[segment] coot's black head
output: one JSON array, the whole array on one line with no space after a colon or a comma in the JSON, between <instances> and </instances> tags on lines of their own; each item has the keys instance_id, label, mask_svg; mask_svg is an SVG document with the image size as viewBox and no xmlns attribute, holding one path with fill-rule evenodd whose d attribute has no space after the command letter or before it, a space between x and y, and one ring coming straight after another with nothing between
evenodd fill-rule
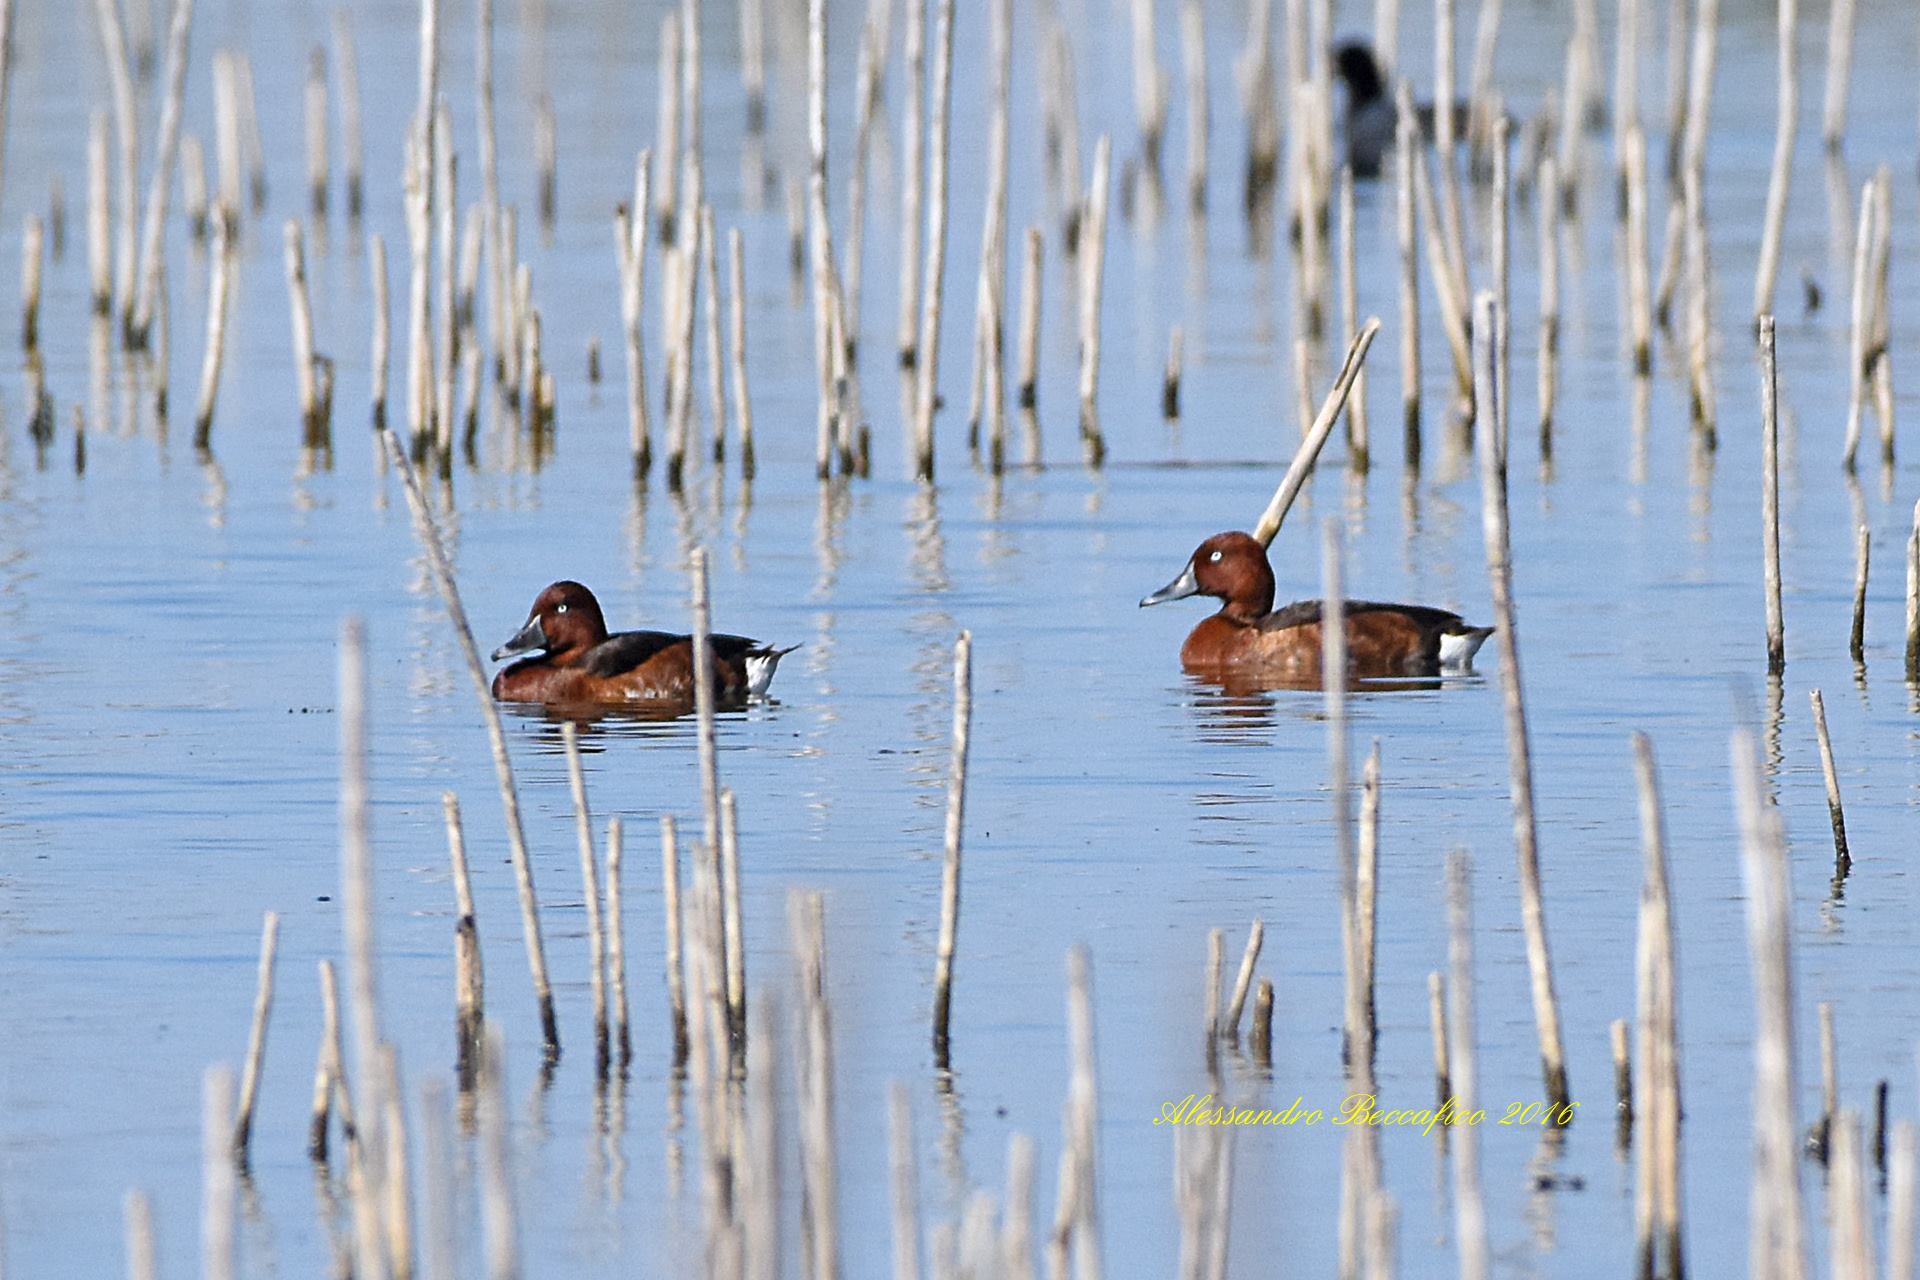
<instances>
[{"instance_id":1,"label":"coot's black head","mask_svg":"<svg viewBox=\"0 0 1920 1280\"><path fill-rule=\"evenodd\" d=\"M1335 70L1345 84L1353 104L1358 105L1385 98L1385 84L1379 65L1369 45L1359 41L1349 41L1336 46L1334 53Z\"/></svg>"}]
</instances>

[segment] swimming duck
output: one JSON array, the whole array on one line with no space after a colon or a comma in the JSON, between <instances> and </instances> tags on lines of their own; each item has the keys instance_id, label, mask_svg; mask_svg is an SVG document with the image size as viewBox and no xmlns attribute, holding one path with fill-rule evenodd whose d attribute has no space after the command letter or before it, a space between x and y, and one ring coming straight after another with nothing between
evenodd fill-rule
<instances>
[{"instance_id":1,"label":"swimming duck","mask_svg":"<svg viewBox=\"0 0 1920 1280\"><path fill-rule=\"evenodd\" d=\"M1287 679L1318 678L1321 660L1321 601L1300 601L1274 611L1275 580L1264 546L1244 532L1223 532L1203 541L1175 580L1140 601L1141 608L1201 594L1223 600L1221 609L1194 628L1180 650L1185 669L1202 674L1259 672ZM1471 626L1457 613L1423 606L1346 601L1343 608L1349 668L1355 678L1437 675L1444 670L1465 670L1494 628Z\"/></svg>"},{"instance_id":2,"label":"swimming duck","mask_svg":"<svg viewBox=\"0 0 1920 1280\"><path fill-rule=\"evenodd\" d=\"M567 579L548 586L538 595L522 628L491 655L494 662L521 654L535 654L500 670L492 683L492 696L501 701L564 704L614 704L644 702L691 702L694 692L692 636L652 631L608 632L599 604L589 588ZM781 658L797 646L781 649L737 635L715 634L710 637L715 697L723 705L765 696Z\"/></svg>"},{"instance_id":3,"label":"swimming duck","mask_svg":"<svg viewBox=\"0 0 1920 1280\"><path fill-rule=\"evenodd\" d=\"M1347 98L1344 131L1346 157L1357 179L1379 177L1384 161L1394 148L1397 112L1394 100L1371 46L1361 41L1347 41L1334 48L1334 70L1346 87ZM1431 102L1416 105L1418 125L1424 137L1433 137L1435 109ZM1464 99L1456 104L1457 135L1465 135L1470 107Z\"/></svg>"}]
</instances>

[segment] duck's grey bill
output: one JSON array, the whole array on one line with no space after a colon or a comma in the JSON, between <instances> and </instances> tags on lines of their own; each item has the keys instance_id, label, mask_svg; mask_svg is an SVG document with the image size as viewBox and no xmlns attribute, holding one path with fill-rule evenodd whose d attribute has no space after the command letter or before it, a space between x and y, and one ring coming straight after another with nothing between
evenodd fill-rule
<instances>
[{"instance_id":1,"label":"duck's grey bill","mask_svg":"<svg viewBox=\"0 0 1920 1280\"><path fill-rule=\"evenodd\" d=\"M492 653L491 660L499 661L512 655L547 649L548 642L539 618L535 616L515 635Z\"/></svg>"},{"instance_id":2,"label":"duck's grey bill","mask_svg":"<svg viewBox=\"0 0 1920 1280\"><path fill-rule=\"evenodd\" d=\"M1190 560L1181 574L1165 586L1139 601L1141 608L1195 595L1200 591L1193 564Z\"/></svg>"}]
</instances>

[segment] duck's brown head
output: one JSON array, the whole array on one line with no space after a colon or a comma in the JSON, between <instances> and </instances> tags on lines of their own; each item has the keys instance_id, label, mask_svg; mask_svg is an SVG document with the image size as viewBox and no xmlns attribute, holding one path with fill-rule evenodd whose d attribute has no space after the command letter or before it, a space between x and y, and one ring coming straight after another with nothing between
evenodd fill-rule
<instances>
[{"instance_id":1,"label":"duck's brown head","mask_svg":"<svg viewBox=\"0 0 1920 1280\"><path fill-rule=\"evenodd\" d=\"M578 582L563 580L552 584L543 590L535 600L525 624L515 635L491 654L494 661L518 655L542 651L552 660L565 661L606 639L608 633L599 604L590 590Z\"/></svg>"},{"instance_id":2,"label":"duck's brown head","mask_svg":"<svg viewBox=\"0 0 1920 1280\"><path fill-rule=\"evenodd\" d=\"M1235 617L1253 620L1271 611L1276 585L1264 546L1245 532L1223 532L1207 539L1196 549L1182 573L1167 585L1139 602L1144 607L1196 595L1215 597L1225 602L1222 612Z\"/></svg>"}]
</instances>

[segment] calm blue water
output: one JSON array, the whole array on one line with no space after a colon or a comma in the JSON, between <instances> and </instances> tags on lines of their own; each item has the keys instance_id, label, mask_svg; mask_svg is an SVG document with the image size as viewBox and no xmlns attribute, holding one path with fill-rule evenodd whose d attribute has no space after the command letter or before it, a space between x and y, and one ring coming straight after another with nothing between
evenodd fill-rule
<instances>
[{"instance_id":1,"label":"calm blue water","mask_svg":"<svg viewBox=\"0 0 1920 1280\"><path fill-rule=\"evenodd\" d=\"M1287 261L1249 257L1238 196L1237 6L1210 7L1214 121L1213 206L1203 246L1174 206L1118 215L1108 251L1101 406L1112 464L1079 467L1058 220L1044 207L1032 22L1016 26L1013 225L1048 232L1041 468L991 480L970 463L963 438L972 294L983 184L985 21L963 16L957 45L954 191L938 488L907 481L892 358L900 77L891 76L870 185L863 364L874 433L874 479L822 488L812 480L811 313L789 291L783 201L750 206L742 191L735 21L729 4L705 19L709 189L718 219L746 234L752 379L761 468L752 492L696 469L683 499L629 482L609 213L653 135L657 22L612 8L554 4L532 43L517 5L498 26L505 197L530 211L533 197L530 94L552 92L561 129L560 219L549 244L523 212L523 243L559 389L557 449L538 473L503 427L458 469L447 521L469 613L485 650L509 635L549 580L591 585L615 626L684 626L693 544L712 548L715 625L803 647L781 668L776 702L722 718L722 777L739 793L749 985L789 992L784 897L791 886L824 889L834 1011L841 1213L848 1274L878 1274L888 1258L884 1087L903 1079L912 1095L927 1221L958 1211L967 1187L998 1188L1015 1131L1039 1143L1039 1214L1050 1215L1067 1072L1063 959L1088 944L1095 965L1104 1251L1114 1274L1166 1273L1177 1257L1164 1103L1209 1087L1200 1050L1207 931L1227 928L1230 965L1253 917L1278 994L1270 1072L1229 1056L1234 1101L1333 1108L1342 1094L1337 885L1317 695L1228 695L1182 676L1175 655L1202 606L1134 606L1179 569L1195 542L1254 520L1297 441ZM315 962L339 956L335 639L349 613L369 621L379 933L388 1032L411 1082L452 1070L451 892L438 797L462 797L492 1014L510 1042L509 1085L525 1256L545 1275L675 1274L695 1269L701 1240L690 1124L671 1123L655 819L698 820L691 725L605 720L582 737L596 818L627 821L627 929L637 1053L611 1141L601 1138L590 1069L586 931L558 725L509 716L568 1053L547 1090L484 730L396 487L364 426L370 324L362 241L347 232L338 194L310 266L320 347L340 361L332 469L302 464L277 224L304 204L297 69L328 15L306 4L204 4L196 18L187 127L211 141L211 51L250 50L261 92L272 191L267 216L249 222L211 463L197 459L188 415L204 328L205 264L173 219L170 251L175 417L166 434L92 399L83 222L85 110L106 99L91 20L28 5L19 15L0 262L57 174L67 189L66 257L50 265L42 324L59 436L43 458L25 434L25 376L10 362L0 383L0 1217L20 1276L105 1274L121 1266L117 1205L139 1186L155 1197L164 1272L190 1271L197 1248L198 1089L202 1068L238 1061L262 911L283 915L277 995L241 1254L254 1275L311 1273L326 1264L327 1234L302 1146L319 1012ZM1688 1232L1696 1271L1745 1248L1753 1028L1726 738L1743 704L1762 717L1771 782L1792 838L1802 1104L1818 1108L1813 1002L1834 1002L1849 1106L1889 1077L1895 1117L1914 1114L1920 891L1908 867L1920 790L1916 695L1899 679L1903 540L1919 485L1906 442L1891 476L1864 469L1856 490L1837 467L1844 421L1848 216L1836 238L1817 139L1824 12L1803 17L1803 118L1780 293L1788 675L1776 694L1764 683L1757 376L1746 334L1772 120L1772 12L1735 4L1724 17L1709 186L1719 344L1720 453L1695 465L1673 353L1663 346L1644 433L1635 433L1603 134L1564 280L1566 326L1553 468L1536 448L1534 221L1515 221L1511 505L1524 665L1535 750L1540 843L1571 1075L1584 1117L1549 1154L1533 1131L1490 1128L1482 1136L1492 1239L1501 1270L1577 1277L1620 1274L1630 1250L1631 1166L1615 1157L1606 1024L1633 1012L1632 946L1639 870L1628 733L1644 729L1659 749L1667 800L1679 942ZM1449 849L1475 853L1481 1098L1492 1108L1537 1097L1496 674L1352 700L1355 769L1380 741L1384 777L1378 1010L1381 1095L1394 1106L1430 1098L1425 975L1446 963L1440 875ZM1369 384L1379 466L1347 474L1337 447L1273 548L1283 599L1317 593L1320 522L1339 522L1351 591L1462 609L1488 621L1477 484L1442 426L1445 343L1427 319L1428 467L1411 481L1400 466L1391 189L1362 189L1361 305L1387 318ZM1236 1147L1233 1273L1328 1272L1334 1259L1340 1131L1244 1131ZM950 647L960 627L974 632L974 739L950 1097L937 1091L927 1036L950 709ZM1863 4L1843 192L1892 162L1896 229L1912 224L1911 17ZM405 227L397 197L400 123L412 108L414 12L399 2L354 6L367 129L370 228L387 236L398 331ZM1089 161L1097 129L1114 131L1116 170L1133 149L1124 5L1070 4ZM1410 1275L1450 1269L1452 1208L1435 1142L1407 1130L1382 1133ZM1510 12L1500 64L1509 102L1530 113L1561 59L1565 17L1549 6ZM1830 842L1807 690L1825 690L1856 864L1842 899L1829 899ZM478 192L471 108L472 9L449 6L447 86L454 99L464 197ZM799 175L803 89L797 38L776 59L771 158ZM854 4L833 7L835 212L850 126ZM1913 414L1914 308L1900 285L1912 256L1897 230L1893 303L1898 416ZM1874 533L1865 675L1846 654L1855 523ZM1166 331L1185 326L1189 373L1176 426L1157 414ZM1423 84L1430 61L1426 14L1409 10L1407 66ZM89 420L85 474L73 474L71 411ZM586 382L585 347L598 335L610 379ZM1821 281L1826 306L1803 317L1803 268ZM1183 172L1177 76L1169 190ZM1161 13L1163 57L1177 67L1173 15ZM1583 1189L1535 1190L1542 1167ZM1342 6L1341 30L1360 29L1363 6Z\"/></svg>"}]
</instances>

